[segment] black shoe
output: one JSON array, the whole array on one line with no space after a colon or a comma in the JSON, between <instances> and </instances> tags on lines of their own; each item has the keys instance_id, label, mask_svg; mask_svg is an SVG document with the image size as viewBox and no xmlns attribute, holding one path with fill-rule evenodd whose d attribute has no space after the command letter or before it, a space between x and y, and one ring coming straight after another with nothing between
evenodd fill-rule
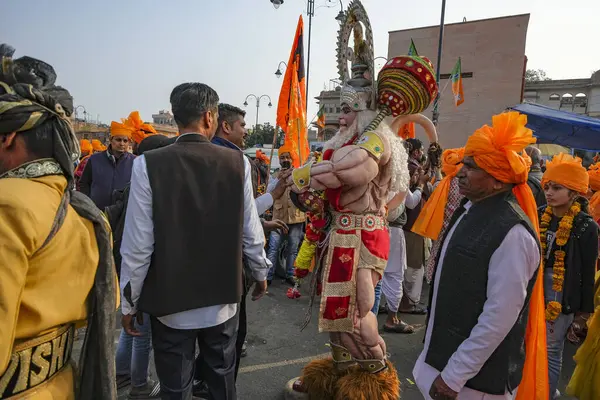
<instances>
[{"instance_id":1,"label":"black shoe","mask_svg":"<svg viewBox=\"0 0 600 400\"><path fill-rule=\"evenodd\" d=\"M295 286L296 285L296 281L294 277L289 277L285 279L284 282L291 286Z\"/></svg>"},{"instance_id":2,"label":"black shoe","mask_svg":"<svg viewBox=\"0 0 600 400\"><path fill-rule=\"evenodd\" d=\"M208 387L205 381L201 380L194 380L193 387L193 396L196 397L203 399L207 399L208 397Z\"/></svg>"}]
</instances>

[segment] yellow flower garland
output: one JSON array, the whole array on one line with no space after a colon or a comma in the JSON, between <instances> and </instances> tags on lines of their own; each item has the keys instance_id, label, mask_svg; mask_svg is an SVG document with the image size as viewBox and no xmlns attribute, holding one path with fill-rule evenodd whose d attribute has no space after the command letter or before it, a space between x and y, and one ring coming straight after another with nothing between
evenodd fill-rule
<instances>
[{"instance_id":1,"label":"yellow flower garland","mask_svg":"<svg viewBox=\"0 0 600 400\"><path fill-rule=\"evenodd\" d=\"M565 246L571 234L574 217L581 212L581 207L578 202L574 202L567 213L561 218L557 232L555 241L559 248L554 252L553 279L552 289L558 293L563 291L564 278L565 272L565 260L566 254L562 247ZM552 217L552 209L549 205L542 216L540 226L540 239L542 250L543 260L545 260L545 255L548 248L546 233L549 227ZM562 311L562 306L560 302L556 301L550 301L547 306L546 311L546 320L551 321L556 320Z\"/></svg>"}]
</instances>

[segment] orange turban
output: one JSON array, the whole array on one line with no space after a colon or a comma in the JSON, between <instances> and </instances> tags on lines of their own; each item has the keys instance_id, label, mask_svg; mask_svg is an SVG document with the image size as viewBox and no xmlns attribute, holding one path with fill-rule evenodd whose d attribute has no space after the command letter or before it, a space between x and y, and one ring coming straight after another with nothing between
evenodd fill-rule
<instances>
[{"instance_id":1,"label":"orange turban","mask_svg":"<svg viewBox=\"0 0 600 400\"><path fill-rule=\"evenodd\" d=\"M589 177L586 169L582 166L582 162L581 158L572 156L564 153L560 153L555 155L552 160L546 163L546 170L542 178L541 184L543 188L547 182L551 181L559 184L567 188L583 194L588 193L589 183Z\"/></svg>"},{"instance_id":2,"label":"orange turban","mask_svg":"<svg viewBox=\"0 0 600 400\"><path fill-rule=\"evenodd\" d=\"M122 119L121 123L114 121L111 122L111 136L126 136L130 138L138 144L144 139L152 134L156 134L156 130L152 125L143 123L138 111L132 111L127 119Z\"/></svg>"},{"instance_id":3,"label":"orange turban","mask_svg":"<svg viewBox=\"0 0 600 400\"><path fill-rule=\"evenodd\" d=\"M270 160L268 156L260 150L257 150L256 153L256 159L262 162L267 165L271 164L270 163Z\"/></svg>"},{"instance_id":4,"label":"orange turban","mask_svg":"<svg viewBox=\"0 0 600 400\"><path fill-rule=\"evenodd\" d=\"M589 210L590 214L596 222L600 222L600 191L597 191L591 198L589 202Z\"/></svg>"},{"instance_id":5,"label":"orange turban","mask_svg":"<svg viewBox=\"0 0 600 400\"><path fill-rule=\"evenodd\" d=\"M413 226L412 231L417 234L437 241L440 232L443 226L445 210L448 198L448 195L452 180L462 167L462 161L464 157L464 148L457 148L455 149L448 149L443 152L442 159L442 171L445 175L436 188L424 206Z\"/></svg>"},{"instance_id":6,"label":"orange turban","mask_svg":"<svg viewBox=\"0 0 600 400\"><path fill-rule=\"evenodd\" d=\"M528 172L531 160L524 151L527 146L536 142L531 130L526 127L527 117L515 111L511 111L494 116L491 127L486 125L476 131L468 138L465 148L465 156L473 157L477 165L500 182L515 184L513 191L519 204L528 217L539 235L539 223L536 203L530 188L527 184ZM538 273L531 298L529 316L525 336L526 359L523 369L523 377L517 395L517 400L545 400L549 398L548 367L546 336L545 305L543 287L543 268L539 267Z\"/></svg>"},{"instance_id":7,"label":"orange turban","mask_svg":"<svg viewBox=\"0 0 600 400\"><path fill-rule=\"evenodd\" d=\"M93 147L90 141L86 139L82 139L81 141L80 139L80 148L82 153L88 153L88 154L93 152Z\"/></svg>"},{"instance_id":8,"label":"orange turban","mask_svg":"<svg viewBox=\"0 0 600 400\"><path fill-rule=\"evenodd\" d=\"M278 149L278 153L281 157L281 154L285 153L289 153L292 159L292 165L296 168L300 167L300 163L298 155L298 150L296 145L287 141L285 141L283 145Z\"/></svg>"},{"instance_id":9,"label":"orange turban","mask_svg":"<svg viewBox=\"0 0 600 400\"><path fill-rule=\"evenodd\" d=\"M91 143L92 147L94 152L99 152L104 151L106 150L106 146L101 143L98 139L93 139Z\"/></svg>"},{"instance_id":10,"label":"orange turban","mask_svg":"<svg viewBox=\"0 0 600 400\"><path fill-rule=\"evenodd\" d=\"M596 192L596 191L600 191L600 163L597 163L590 166L588 171L589 180L589 184L592 190Z\"/></svg>"},{"instance_id":11,"label":"orange turban","mask_svg":"<svg viewBox=\"0 0 600 400\"><path fill-rule=\"evenodd\" d=\"M589 181L590 186L592 190L596 192L591 198L589 204L589 210L591 215L597 223L600 219L600 163L595 164L591 165L588 171Z\"/></svg>"}]
</instances>

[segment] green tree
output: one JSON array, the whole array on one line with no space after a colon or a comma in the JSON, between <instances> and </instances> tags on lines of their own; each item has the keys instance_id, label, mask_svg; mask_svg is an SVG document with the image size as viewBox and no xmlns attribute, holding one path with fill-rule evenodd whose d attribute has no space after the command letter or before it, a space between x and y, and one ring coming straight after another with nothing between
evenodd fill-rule
<instances>
[{"instance_id":1,"label":"green tree","mask_svg":"<svg viewBox=\"0 0 600 400\"><path fill-rule=\"evenodd\" d=\"M548 77L545 71L541 69L533 70L535 69L527 69L525 75L525 80L526 82L530 82L547 81L552 79Z\"/></svg>"},{"instance_id":2,"label":"green tree","mask_svg":"<svg viewBox=\"0 0 600 400\"><path fill-rule=\"evenodd\" d=\"M249 130L249 134L246 140L246 145L248 148L253 147L257 145L268 145L272 144L273 140L273 136L275 133L275 127L268 122L264 124L259 124L256 129ZM280 128L278 128L278 138L276 144L276 148L278 148L283 138L283 130Z\"/></svg>"}]
</instances>

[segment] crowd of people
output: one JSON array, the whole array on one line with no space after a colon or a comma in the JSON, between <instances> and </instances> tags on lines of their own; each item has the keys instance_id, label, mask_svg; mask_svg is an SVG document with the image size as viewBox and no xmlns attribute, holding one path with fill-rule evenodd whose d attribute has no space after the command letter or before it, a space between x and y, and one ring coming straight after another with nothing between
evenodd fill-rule
<instances>
[{"instance_id":1,"label":"crowd of people","mask_svg":"<svg viewBox=\"0 0 600 400\"><path fill-rule=\"evenodd\" d=\"M280 170L272 177L264 154L250 160L242 151L247 133L243 110L221 102L217 93L205 83L184 83L174 88L169 99L180 133L172 139L159 134L135 112L111 126L108 144L76 139L70 120L74 104L68 90L55 85L56 75L51 65L28 57L13 59L14 49L1 44L0 99L0 367L0 398L117 399L117 390L128 388L130 399L233 399L247 332L246 300L259 301L270 285L285 241L284 280L291 286L308 277L311 301L320 296L318 330L330 333L331 359L311 361L292 385L295 391L317 399L398 399L400 382L379 332L377 313L387 313L382 331L413 335L420 328L402 321L401 314L427 315L424 346L412 370L416 384L425 399L556 399L565 343L578 343L577 366L566 392L582 400L600 399L600 311L600 292L597 268L600 213L600 162L585 169L580 158L561 153L544 163L525 116L513 111L500 114L470 136L464 148L444 150L438 163L435 130L414 111L404 120L422 124L433 142L427 151L419 139L400 140L388 120L378 119L365 86L342 88L340 130L311 161L298 165L293 147L279 148ZM77 369L69 362L76 335L85 335ZM428 60L413 56L406 68L430 69ZM120 303L122 328L117 347L114 342L115 317ZM152 352L159 381L150 380L148 372ZM431 284L429 301L422 302L423 282Z\"/></svg>"}]
</instances>

